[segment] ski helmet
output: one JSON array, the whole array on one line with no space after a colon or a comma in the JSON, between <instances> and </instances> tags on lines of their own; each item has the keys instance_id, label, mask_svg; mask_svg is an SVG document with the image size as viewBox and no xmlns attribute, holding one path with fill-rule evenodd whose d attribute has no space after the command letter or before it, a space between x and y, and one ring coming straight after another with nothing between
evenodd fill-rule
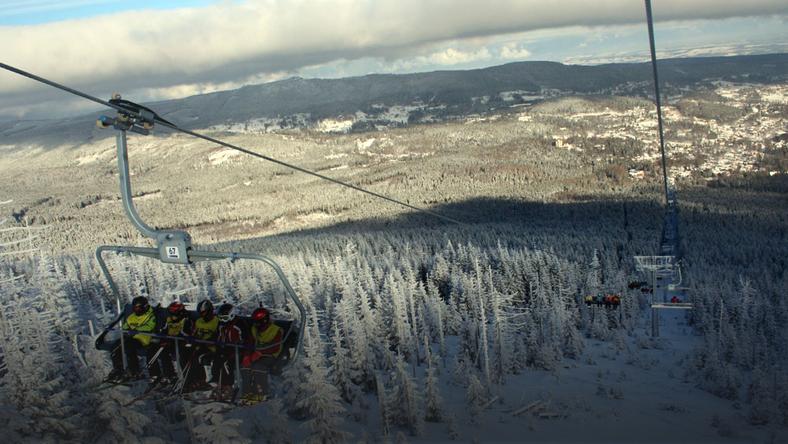
<instances>
[{"instance_id":1,"label":"ski helmet","mask_svg":"<svg viewBox=\"0 0 788 444\"><path fill-rule=\"evenodd\" d=\"M236 310L233 305L228 303L223 303L219 308L217 312L217 316L221 322L229 322L236 318Z\"/></svg>"},{"instance_id":2,"label":"ski helmet","mask_svg":"<svg viewBox=\"0 0 788 444\"><path fill-rule=\"evenodd\" d=\"M185 316L186 312L185 305L178 301L174 301L168 306L167 310L170 316L177 317L179 318Z\"/></svg>"},{"instance_id":3,"label":"ski helmet","mask_svg":"<svg viewBox=\"0 0 788 444\"><path fill-rule=\"evenodd\" d=\"M132 309L135 314L140 315L146 312L149 308L149 304L147 298L143 296L137 296L132 301Z\"/></svg>"},{"instance_id":4,"label":"ski helmet","mask_svg":"<svg viewBox=\"0 0 788 444\"><path fill-rule=\"evenodd\" d=\"M200 302L197 307L197 310L200 316L204 318L212 318L214 308L212 303L207 299Z\"/></svg>"},{"instance_id":5,"label":"ski helmet","mask_svg":"<svg viewBox=\"0 0 788 444\"><path fill-rule=\"evenodd\" d=\"M254 310L251 316L252 321L258 324L263 325L267 325L270 321L270 314L268 310L261 307Z\"/></svg>"}]
</instances>

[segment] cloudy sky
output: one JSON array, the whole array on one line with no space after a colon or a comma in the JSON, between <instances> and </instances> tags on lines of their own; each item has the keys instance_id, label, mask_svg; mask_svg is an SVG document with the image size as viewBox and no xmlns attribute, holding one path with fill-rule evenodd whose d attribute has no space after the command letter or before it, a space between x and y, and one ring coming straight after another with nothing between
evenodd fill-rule
<instances>
[{"instance_id":1,"label":"cloudy sky","mask_svg":"<svg viewBox=\"0 0 788 444\"><path fill-rule=\"evenodd\" d=\"M645 61L649 57L644 5L642 0L296 0L220 1L198 0L0 0L0 61L105 98L115 90L136 101L166 99L266 82L297 75L304 77L342 77L379 72L396 73L485 67L514 61L545 60L582 64L616 61ZM784 0L653 0L658 52L663 57L788 52L788 3ZM0 72L0 118L34 118L85 112L93 106L4 71Z\"/></svg>"}]
</instances>

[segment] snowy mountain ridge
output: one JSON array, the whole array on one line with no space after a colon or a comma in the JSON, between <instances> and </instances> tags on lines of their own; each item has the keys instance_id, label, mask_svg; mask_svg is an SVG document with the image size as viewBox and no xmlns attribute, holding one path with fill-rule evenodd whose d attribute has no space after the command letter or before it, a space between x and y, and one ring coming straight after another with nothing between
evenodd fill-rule
<instances>
[{"instance_id":1,"label":"snowy mountain ridge","mask_svg":"<svg viewBox=\"0 0 788 444\"><path fill-rule=\"evenodd\" d=\"M572 95L623 95L646 96L653 94L650 63L624 63L589 66L534 61L513 63L483 69L394 75L371 74L366 76L337 79L312 79L294 78L232 90L146 104L167 119L189 129L208 129L238 133L254 133L301 129L311 129L327 132L359 132L406 126L412 124L460 120L470 115L486 114L529 105L553 98ZM660 74L666 93L715 81L732 81L770 84L784 82L788 75L788 54L670 59L660 61ZM92 115L49 121L22 121L0 122L0 132L5 144L47 145L55 142L82 143L100 136L96 129L87 137L85 130L96 116Z\"/></svg>"}]
</instances>

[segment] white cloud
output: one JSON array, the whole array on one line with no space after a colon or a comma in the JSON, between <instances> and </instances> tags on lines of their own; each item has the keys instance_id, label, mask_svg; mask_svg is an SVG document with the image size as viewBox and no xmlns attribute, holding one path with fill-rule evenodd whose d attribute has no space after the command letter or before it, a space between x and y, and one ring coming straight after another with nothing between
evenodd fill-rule
<instances>
[{"instance_id":1,"label":"white cloud","mask_svg":"<svg viewBox=\"0 0 788 444\"><path fill-rule=\"evenodd\" d=\"M428 58L429 62L439 65L454 65L468 63L480 60L486 60L491 58L491 55L487 48L482 48L476 51L464 51L460 49L450 48L445 50L431 54Z\"/></svg>"},{"instance_id":2,"label":"white cloud","mask_svg":"<svg viewBox=\"0 0 788 444\"><path fill-rule=\"evenodd\" d=\"M486 47L475 49L465 50L454 47L450 47L423 55L399 61L394 65L400 68L399 70L405 70L433 66L448 66L461 65L491 59L492 55Z\"/></svg>"},{"instance_id":3,"label":"white cloud","mask_svg":"<svg viewBox=\"0 0 788 444\"><path fill-rule=\"evenodd\" d=\"M208 82L181 84L158 88L143 88L131 92L128 96L142 96L147 98L147 100L164 100L178 98L200 94L206 94L214 92L235 89L239 88L245 85L265 83L283 79L289 76L287 72L276 72L249 76L239 80L219 83Z\"/></svg>"},{"instance_id":4,"label":"white cloud","mask_svg":"<svg viewBox=\"0 0 788 444\"><path fill-rule=\"evenodd\" d=\"M507 60L521 60L529 58L531 54L526 48L516 43L509 43L500 48L500 58Z\"/></svg>"},{"instance_id":5,"label":"white cloud","mask_svg":"<svg viewBox=\"0 0 788 444\"><path fill-rule=\"evenodd\" d=\"M644 22L643 2L628 0L595 0L591 9L587 0L564 0L559 3L540 0L269 0L265 1L225 2L206 7L171 10L146 10L36 25L0 27L0 41L5 42L1 61L101 96L116 91L150 89L164 95L177 93L177 88L165 93L168 88L192 85L195 91L215 85L242 84L249 77L289 72L342 59L353 60L366 57L413 63L453 66L494 57L489 49L473 46L446 47L444 42L459 41L466 44L473 38L482 38L510 33L570 26L600 26ZM703 19L748 15L788 13L788 4L783 0L693 0L662 0L653 6L656 20ZM32 87L32 81L6 73L0 73L0 102L5 106L19 106L32 100L52 99L53 95ZM523 45L500 49L499 56L520 59L529 54ZM425 48L433 47L444 46L426 55Z\"/></svg>"}]
</instances>

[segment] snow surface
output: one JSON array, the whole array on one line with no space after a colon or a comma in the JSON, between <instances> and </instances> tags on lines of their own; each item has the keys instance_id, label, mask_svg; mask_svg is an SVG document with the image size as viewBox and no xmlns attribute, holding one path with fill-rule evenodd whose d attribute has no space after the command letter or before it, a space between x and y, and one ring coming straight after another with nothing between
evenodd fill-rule
<instances>
[{"instance_id":1,"label":"snow surface","mask_svg":"<svg viewBox=\"0 0 788 444\"><path fill-rule=\"evenodd\" d=\"M210 164L214 166L220 165L231 161L233 158L240 157L242 153L239 151L227 148L223 148L210 154L208 158Z\"/></svg>"},{"instance_id":2,"label":"snow surface","mask_svg":"<svg viewBox=\"0 0 788 444\"><path fill-rule=\"evenodd\" d=\"M696 387L684 377L684 358L702 342L685 322L686 311L681 310L662 310L660 338L651 339L643 326L635 336L626 336L622 330L620 340L602 341L587 339L583 355L579 360L564 359L562 366L554 371L528 370L518 375L508 375L505 384L496 387L490 398L499 397L476 418L468 410L464 389L452 383L452 375L445 372L439 374L444 407L450 419L441 423L426 423L422 436L410 436L394 427L388 436L380 436L381 422L375 395L367 395L366 425L345 419L343 429L354 436L347 442L382 442L401 439L415 443L450 442L448 429L453 426L458 434L456 442L570 442L725 443L788 442L788 430L753 426L747 423L743 412L735 404L717 397ZM267 403L255 406L238 408L224 417L242 419L241 436L254 437L256 424L266 429ZM302 422L288 419L288 427L296 443L306 438L307 431ZM456 337L448 337L450 355L455 355L458 342ZM537 401L541 402L527 413L513 414ZM538 413L555 414L554 418L541 418ZM422 376L425 368L419 367L416 373Z\"/></svg>"}]
</instances>

